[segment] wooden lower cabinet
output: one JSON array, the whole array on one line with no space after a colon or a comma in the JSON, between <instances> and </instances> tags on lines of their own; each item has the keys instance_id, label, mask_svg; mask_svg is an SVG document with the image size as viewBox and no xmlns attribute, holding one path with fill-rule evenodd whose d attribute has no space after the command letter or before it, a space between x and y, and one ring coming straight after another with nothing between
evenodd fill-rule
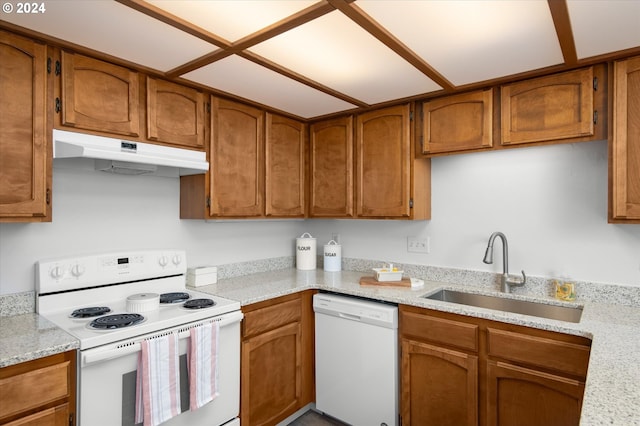
<instances>
[{"instance_id":1,"label":"wooden lower cabinet","mask_svg":"<svg viewBox=\"0 0 640 426\"><path fill-rule=\"evenodd\" d=\"M0 424L15 426L19 425L40 426L72 426L76 424L75 416L76 351L70 351L0 369Z\"/></svg>"},{"instance_id":2,"label":"wooden lower cabinet","mask_svg":"<svg viewBox=\"0 0 640 426\"><path fill-rule=\"evenodd\" d=\"M402 420L404 425L429 425L452 426L477 425L478 413L477 407L478 369L478 357L461 352L407 339L402 339L402 363L401 368L402 384Z\"/></svg>"},{"instance_id":3,"label":"wooden lower cabinet","mask_svg":"<svg viewBox=\"0 0 640 426\"><path fill-rule=\"evenodd\" d=\"M41 411L37 413L5 424L5 426L67 426L71 425L70 416L69 404L64 403L59 406Z\"/></svg>"},{"instance_id":4,"label":"wooden lower cabinet","mask_svg":"<svg viewBox=\"0 0 640 426\"><path fill-rule=\"evenodd\" d=\"M400 305L401 377L401 416L403 425L437 426L445 425L516 426L562 425L567 426L579 424L580 415L591 342L585 338L482 319Z\"/></svg>"},{"instance_id":5,"label":"wooden lower cabinet","mask_svg":"<svg viewBox=\"0 0 640 426\"><path fill-rule=\"evenodd\" d=\"M579 424L582 398L584 391L584 382L506 363L493 361L487 361L487 425L506 426L570 426Z\"/></svg>"},{"instance_id":6,"label":"wooden lower cabinet","mask_svg":"<svg viewBox=\"0 0 640 426\"><path fill-rule=\"evenodd\" d=\"M275 425L301 408L314 400L313 358L314 350L313 342L314 324L312 305L312 290L246 306L242 308L245 314L241 353L241 421L242 425Z\"/></svg>"}]
</instances>

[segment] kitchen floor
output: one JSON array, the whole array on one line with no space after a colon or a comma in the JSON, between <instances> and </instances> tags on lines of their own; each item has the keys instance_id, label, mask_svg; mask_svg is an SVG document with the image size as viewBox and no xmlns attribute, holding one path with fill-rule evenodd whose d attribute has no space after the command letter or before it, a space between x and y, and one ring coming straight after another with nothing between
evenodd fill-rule
<instances>
[{"instance_id":1,"label":"kitchen floor","mask_svg":"<svg viewBox=\"0 0 640 426\"><path fill-rule=\"evenodd\" d=\"M312 410L310 410L299 417L294 421L287 426L346 426L346 424L341 422L337 420Z\"/></svg>"}]
</instances>

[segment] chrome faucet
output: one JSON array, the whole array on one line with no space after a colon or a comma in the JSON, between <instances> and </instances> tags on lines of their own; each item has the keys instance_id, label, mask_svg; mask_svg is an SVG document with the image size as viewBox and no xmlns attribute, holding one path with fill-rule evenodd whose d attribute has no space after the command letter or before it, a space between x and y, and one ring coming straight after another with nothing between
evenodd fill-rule
<instances>
[{"instance_id":1,"label":"chrome faucet","mask_svg":"<svg viewBox=\"0 0 640 426\"><path fill-rule=\"evenodd\" d=\"M500 232L493 232L489 239L483 262L487 264L493 264L493 244L496 237L501 237L503 248L503 274L501 277L501 292L510 293L513 286L523 286L526 282L526 276L523 269L522 272L523 280L510 280L508 274L508 245L506 236Z\"/></svg>"}]
</instances>

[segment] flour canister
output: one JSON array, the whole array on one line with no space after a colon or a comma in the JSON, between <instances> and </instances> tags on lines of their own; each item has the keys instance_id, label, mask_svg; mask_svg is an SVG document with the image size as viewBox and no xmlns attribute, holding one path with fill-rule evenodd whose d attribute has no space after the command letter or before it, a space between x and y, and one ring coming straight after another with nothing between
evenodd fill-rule
<instances>
[{"instance_id":1,"label":"flour canister","mask_svg":"<svg viewBox=\"0 0 640 426\"><path fill-rule=\"evenodd\" d=\"M302 236L296 239L296 267L300 270L316 270L316 239L308 233L304 233Z\"/></svg>"},{"instance_id":2,"label":"flour canister","mask_svg":"<svg viewBox=\"0 0 640 426\"><path fill-rule=\"evenodd\" d=\"M341 247L338 243L332 240L324 246L324 270L334 272L341 271Z\"/></svg>"}]
</instances>

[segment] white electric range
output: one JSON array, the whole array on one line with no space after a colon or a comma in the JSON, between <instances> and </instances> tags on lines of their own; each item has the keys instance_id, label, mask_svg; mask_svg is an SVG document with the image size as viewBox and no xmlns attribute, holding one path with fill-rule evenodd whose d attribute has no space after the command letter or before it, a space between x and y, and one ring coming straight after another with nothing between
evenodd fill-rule
<instances>
[{"instance_id":1,"label":"white electric range","mask_svg":"<svg viewBox=\"0 0 640 426\"><path fill-rule=\"evenodd\" d=\"M43 260L36 263L37 295L37 312L78 339L80 343L78 362L78 424L87 426L102 425L134 426L136 368L142 340L178 332L181 364L185 371L180 377L181 399L181 414L162 424L169 426L196 425L239 425L240 335L240 322L243 316L238 302L198 292L186 287L186 253L180 250L152 250L98 254ZM189 411L186 359L190 329L212 321L219 323L219 396L196 411Z\"/></svg>"}]
</instances>

